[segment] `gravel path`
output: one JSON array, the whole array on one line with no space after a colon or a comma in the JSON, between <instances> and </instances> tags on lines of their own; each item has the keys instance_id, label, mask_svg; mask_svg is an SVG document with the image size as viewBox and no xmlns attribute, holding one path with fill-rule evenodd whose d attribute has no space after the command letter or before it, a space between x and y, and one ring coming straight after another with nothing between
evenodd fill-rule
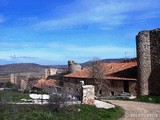
<instances>
[{"instance_id":1,"label":"gravel path","mask_svg":"<svg viewBox=\"0 0 160 120\"><path fill-rule=\"evenodd\" d=\"M114 100L106 100L109 102L115 105L121 106L125 111L125 115L119 120L160 120L160 105L158 104L145 103L141 102L126 101Z\"/></svg>"}]
</instances>

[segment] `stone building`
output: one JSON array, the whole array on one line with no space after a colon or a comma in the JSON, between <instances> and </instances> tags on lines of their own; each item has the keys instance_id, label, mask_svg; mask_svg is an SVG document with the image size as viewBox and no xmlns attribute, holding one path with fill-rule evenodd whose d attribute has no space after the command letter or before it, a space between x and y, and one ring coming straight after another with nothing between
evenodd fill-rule
<instances>
[{"instance_id":1,"label":"stone building","mask_svg":"<svg viewBox=\"0 0 160 120\"><path fill-rule=\"evenodd\" d=\"M43 91L49 94L54 93L59 93L60 94L62 90L63 89L59 86L58 85L59 80L58 82L58 80L50 79L43 78L39 80L38 80L36 84L33 85L32 90L36 90Z\"/></svg>"},{"instance_id":2,"label":"stone building","mask_svg":"<svg viewBox=\"0 0 160 120\"><path fill-rule=\"evenodd\" d=\"M69 73L70 73L78 71L82 69L81 66L73 61L69 60L71 61L68 61L68 69Z\"/></svg>"},{"instance_id":3,"label":"stone building","mask_svg":"<svg viewBox=\"0 0 160 120\"><path fill-rule=\"evenodd\" d=\"M136 37L137 51L137 55L138 73L138 81L139 95L150 95L148 94L160 95L160 69L159 71L160 65L160 29L155 29L153 30L146 30L139 32L137 36Z\"/></svg>"},{"instance_id":4,"label":"stone building","mask_svg":"<svg viewBox=\"0 0 160 120\"><path fill-rule=\"evenodd\" d=\"M105 77L100 91L99 92L100 96L111 96L116 95L122 92L129 92L133 94L133 95L137 95L137 63L135 62L124 62L120 63L102 63L105 69ZM94 78L91 78L88 72L89 71L89 67L85 68L84 68L78 71L76 71L66 75L64 75L64 86L66 89L66 91L73 92L70 94L74 94L74 92L80 92L81 85L81 81L84 81L84 84L87 85L94 85L95 87L95 92L97 92L97 86L93 79Z\"/></svg>"},{"instance_id":5,"label":"stone building","mask_svg":"<svg viewBox=\"0 0 160 120\"><path fill-rule=\"evenodd\" d=\"M10 77L10 82L13 84L17 85L19 89L21 85L21 80L26 80L26 77L18 73L14 74L11 74Z\"/></svg>"},{"instance_id":6,"label":"stone building","mask_svg":"<svg viewBox=\"0 0 160 120\"><path fill-rule=\"evenodd\" d=\"M45 71L45 78L48 78L46 77L51 76L57 74L57 70L59 69L53 68L46 68Z\"/></svg>"},{"instance_id":7,"label":"stone building","mask_svg":"<svg viewBox=\"0 0 160 120\"><path fill-rule=\"evenodd\" d=\"M21 83L21 89L22 91L27 90L29 90L29 81L27 80L23 80L22 78Z\"/></svg>"},{"instance_id":8,"label":"stone building","mask_svg":"<svg viewBox=\"0 0 160 120\"><path fill-rule=\"evenodd\" d=\"M10 77L10 82L18 87L18 89L21 89L22 91L27 90L31 90L29 89L33 86L32 85L36 83L39 78L40 77L36 77L32 75L29 73L14 73L16 74L11 74Z\"/></svg>"}]
</instances>

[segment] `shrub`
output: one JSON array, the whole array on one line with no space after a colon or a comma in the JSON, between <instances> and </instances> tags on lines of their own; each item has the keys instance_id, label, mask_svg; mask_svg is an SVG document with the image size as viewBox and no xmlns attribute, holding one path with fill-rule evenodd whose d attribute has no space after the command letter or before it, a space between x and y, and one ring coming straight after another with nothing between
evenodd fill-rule
<instances>
[{"instance_id":1,"label":"shrub","mask_svg":"<svg viewBox=\"0 0 160 120\"><path fill-rule=\"evenodd\" d=\"M60 109L60 108L65 106L66 99L64 99L66 98L59 94L51 94L49 100L49 106L51 110L58 112Z\"/></svg>"},{"instance_id":2,"label":"shrub","mask_svg":"<svg viewBox=\"0 0 160 120\"><path fill-rule=\"evenodd\" d=\"M11 88L12 87L12 83L9 81L5 83L4 86L4 87Z\"/></svg>"}]
</instances>

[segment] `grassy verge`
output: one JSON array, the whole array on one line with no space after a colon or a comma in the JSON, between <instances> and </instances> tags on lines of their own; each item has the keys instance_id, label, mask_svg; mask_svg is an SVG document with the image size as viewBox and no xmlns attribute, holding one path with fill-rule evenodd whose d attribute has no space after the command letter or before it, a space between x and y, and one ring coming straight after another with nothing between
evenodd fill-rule
<instances>
[{"instance_id":1,"label":"grassy verge","mask_svg":"<svg viewBox=\"0 0 160 120\"><path fill-rule=\"evenodd\" d=\"M117 107L113 109L107 109L109 110L97 108L95 106L85 105L77 105L71 106L64 108L58 112L53 111L46 105L9 105L3 104L2 106L1 104L0 115L0 120L116 120L122 116L123 114L123 110L119 107Z\"/></svg>"},{"instance_id":2,"label":"grassy verge","mask_svg":"<svg viewBox=\"0 0 160 120\"><path fill-rule=\"evenodd\" d=\"M150 103L156 103L160 104L160 96L154 96L149 95L145 96L142 96L134 100L137 101Z\"/></svg>"},{"instance_id":3,"label":"grassy verge","mask_svg":"<svg viewBox=\"0 0 160 120\"><path fill-rule=\"evenodd\" d=\"M22 100L20 99L29 99L29 95L30 94L21 92L13 91L0 91L0 98L1 100L0 101L5 102L17 102Z\"/></svg>"},{"instance_id":4,"label":"grassy verge","mask_svg":"<svg viewBox=\"0 0 160 120\"><path fill-rule=\"evenodd\" d=\"M144 96L141 96L135 99L122 99L118 98L113 100L120 100L133 101L142 102L153 103L160 104L160 96L157 96L148 95Z\"/></svg>"}]
</instances>

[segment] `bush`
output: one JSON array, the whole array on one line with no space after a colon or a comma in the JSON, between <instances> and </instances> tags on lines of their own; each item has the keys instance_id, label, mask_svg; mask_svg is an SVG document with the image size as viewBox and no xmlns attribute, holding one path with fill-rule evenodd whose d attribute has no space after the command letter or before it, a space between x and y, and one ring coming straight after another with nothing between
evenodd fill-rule
<instances>
[{"instance_id":1,"label":"bush","mask_svg":"<svg viewBox=\"0 0 160 120\"><path fill-rule=\"evenodd\" d=\"M9 81L5 83L4 86L4 87L11 88L13 84Z\"/></svg>"},{"instance_id":2,"label":"bush","mask_svg":"<svg viewBox=\"0 0 160 120\"><path fill-rule=\"evenodd\" d=\"M3 90L5 91L0 91L1 101L4 102L20 102L22 98L23 99L30 99L29 96L29 95L30 94L21 92L13 91L9 91Z\"/></svg>"},{"instance_id":3,"label":"bush","mask_svg":"<svg viewBox=\"0 0 160 120\"><path fill-rule=\"evenodd\" d=\"M65 105L66 100L65 97L61 96L63 95L57 94L51 94L48 102L49 102L49 108L54 111L59 112L61 107L64 107Z\"/></svg>"}]
</instances>

